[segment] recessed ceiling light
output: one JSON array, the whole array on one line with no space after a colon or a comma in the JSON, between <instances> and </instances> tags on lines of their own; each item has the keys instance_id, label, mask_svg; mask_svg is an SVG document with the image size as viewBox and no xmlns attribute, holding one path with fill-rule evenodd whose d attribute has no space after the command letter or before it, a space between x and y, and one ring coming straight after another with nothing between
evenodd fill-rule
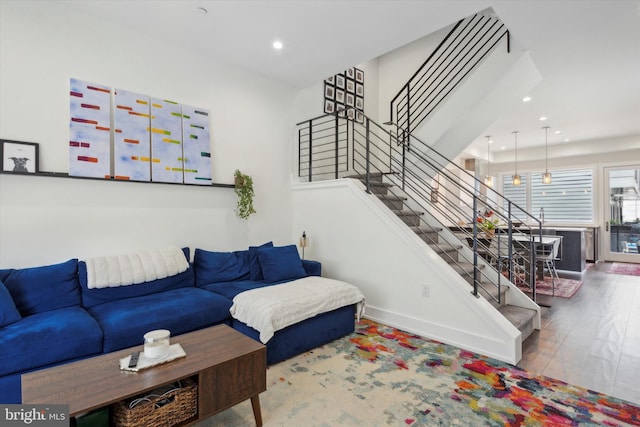
<instances>
[{"instance_id":1,"label":"recessed ceiling light","mask_svg":"<svg viewBox=\"0 0 640 427\"><path fill-rule=\"evenodd\" d=\"M502 150L505 150L506 148L507 147L503 146L499 148Z\"/></svg>"},{"instance_id":2,"label":"recessed ceiling light","mask_svg":"<svg viewBox=\"0 0 640 427\"><path fill-rule=\"evenodd\" d=\"M283 48L283 43L281 41L277 40L275 41L274 41L272 45L274 49L279 50Z\"/></svg>"},{"instance_id":3,"label":"recessed ceiling light","mask_svg":"<svg viewBox=\"0 0 640 427\"><path fill-rule=\"evenodd\" d=\"M557 130L553 133L558 134L562 134L562 131L561 130Z\"/></svg>"},{"instance_id":4,"label":"recessed ceiling light","mask_svg":"<svg viewBox=\"0 0 640 427\"><path fill-rule=\"evenodd\" d=\"M531 101L532 98L530 96L526 96L522 98L522 102L527 102Z\"/></svg>"},{"instance_id":5,"label":"recessed ceiling light","mask_svg":"<svg viewBox=\"0 0 640 427\"><path fill-rule=\"evenodd\" d=\"M566 138L562 141L567 142L571 141L570 140L569 138Z\"/></svg>"},{"instance_id":6,"label":"recessed ceiling light","mask_svg":"<svg viewBox=\"0 0 640 427\"><path fill-rule=\"evenodd\" d=\"M208 12L208 10L206 8L202 7L198 7L196 8L197 12L198 12L202 15L206 15Z\"/></svg>"},{"instance_id":7,"label":"recessed ceiling light","mask_svg":"<svg viewBox=\"0 0 640 427\"><path fill-rule=\"evenodd\" d=\"M542 116L538 119L541 121L543 121L547 120L547 117L546 116Z\"/></svg>"}]
</instances>

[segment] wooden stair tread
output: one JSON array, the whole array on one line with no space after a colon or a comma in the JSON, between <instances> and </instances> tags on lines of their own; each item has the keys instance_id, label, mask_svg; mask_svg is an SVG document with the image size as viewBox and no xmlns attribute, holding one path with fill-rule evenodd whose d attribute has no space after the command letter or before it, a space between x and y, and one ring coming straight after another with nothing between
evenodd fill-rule
<instances>
[{"instance_id":1,"label":"wooden stair tread","mask_svg":"<svg viewBox=\"0 0 640 427\"><path fill-rule=\"evenodd\" d=\"M381 200L400 201L406 201L407 199L406 197L398 196L391 194L381 194L376 196Z\"/></svg>"},{"instance_id":2,"label":"wooden stair tread","mask_svg":"<svg viewBox=\"0 0 640 427\"><path fill-rule=\"evenodd\" d=\"M533 332L533 320L537 314L535 310L523 307L509 305L498 307L498 311L518 329L522 334L522 342Z\"/></svg>"},{"instance_id":3,"label":"wooden stair tread","mask_svg":"<svg viewBox=\"0 0 640 427\"><path fill-rule=\"evenodd\" d=\"M420 216L424 215L424 212L418 212L406 210L392 210L393 213L398 216L409 216L411 215Z\"/></svg>"},{"instance_id":4,"label":"wooden stair tread","mask_svg":"<svg viewBox=\"0 0 640 427\"><path fill-rule=\"evenodd\" d=\"M454 245L447 243L437 243L433 242L435 243L428 243L431 248L437 253L452 252L458 252L458 250L462 248L462 245Z\"/></svg>"},{"instance_id":5,"label":"wooden stair tread","mask_svg":"<svg viewBox=\"0 0 640 427\"><path fill-rule=\"evenodd\" d=\"M397 173L393 172L370 172L369 175L369 180L376 180L380 181L384 176L389 175L394 175ZM366 180L367 176L366 174L355 174L351 175L345 176L345 178L356 179L364 181Z\"/></svg>"}]
</instances>

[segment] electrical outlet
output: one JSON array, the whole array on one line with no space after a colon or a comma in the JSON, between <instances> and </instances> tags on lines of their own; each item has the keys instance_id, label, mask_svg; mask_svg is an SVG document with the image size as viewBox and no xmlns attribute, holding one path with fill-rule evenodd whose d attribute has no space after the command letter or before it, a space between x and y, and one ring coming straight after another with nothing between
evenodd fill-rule
<instances>
[{"instance_id":1,"label":"electrical outlet","mask_svg":"<svg viewBox=\"0 0 640 427\"><path fill-rule=\"evenodd\" d=\"M422 296L426 298L430 297L430 285L426 285L426 284L422 286Z\"/></svg>"}]
</instances>

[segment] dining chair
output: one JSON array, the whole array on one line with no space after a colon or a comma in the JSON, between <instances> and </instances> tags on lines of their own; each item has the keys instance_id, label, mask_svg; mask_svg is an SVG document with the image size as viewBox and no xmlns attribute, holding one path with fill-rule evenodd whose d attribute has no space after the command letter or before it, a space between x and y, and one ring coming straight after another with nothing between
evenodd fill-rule
<instances>
[{"instance_id":1,"label":"dining chair","mask_svg":"<svg viewBox=\"0 0 640 427\"><path fill-rule=\"evenodd\" d=\"M536 261L543 264L543 274L545 269L548 270L551 276L552 286L552 296L555 296L555 280L559 278L555 265L555 261L557 257L560 242L560 238L551 243L539 243L536 247Z\"/></svg>"}]
</instances>

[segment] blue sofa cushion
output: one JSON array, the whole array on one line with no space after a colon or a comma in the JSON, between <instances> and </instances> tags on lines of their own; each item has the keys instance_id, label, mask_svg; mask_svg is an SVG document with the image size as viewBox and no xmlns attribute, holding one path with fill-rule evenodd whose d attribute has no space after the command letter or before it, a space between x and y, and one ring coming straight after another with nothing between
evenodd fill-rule
<instances>
[{"instance_id":1,"label":"blue sofa cushion","mask_svg":"<svg viewBox=\"0 0 640 427\"><path fill-rule=\"evenodd\" d=\"M259 281L264 280L264 276L259 262L258 255L258 249L266 247L273 247L273 242L268 242L264 244L259 246L250 246L248 250L248 262L250 265L250 280Z\"/></svg>"},{"instance_id":2,"label":"blue sofa cushion","mask_svg":"<svg viewBox=\"0 0 640 427\"><path fill-rule=\"evenodd\" d=\"M14 302L22 316L26 316L62 308L81 305L80 289L77 277L78 269L78 259L71 259L65 262L52 265L12 270L3 281L12 296Z\"/></svg>"},{"instance_id":3,"label":"blue sofa cushion","mask_svg":"<svg viewBox=\"0 0 640 427\"><path fill-rule=\"evenodd\" d=\"M5 375L93 354L99 354L102 349L102 332L97 322L82 307L69 307L24 317L19 321L0 329L0 375Z\"/></svg>"},{"instance_id":4,"label":"blue sofa cushion","mask_svg":"<svg viewBox=\"0 0 640 427\"><path fill-rule=\"evenodd\" d=\"M194 287L193 269L189 268L185 271L176 275L144 283L125 286L114 287L95 289L88 289L86 264L83 260L78 263L78 272L82 293L82 302L84 307L88 308L107 303L124 299L152 294L181 288ZM183 250L188 261L188 248Z\"/></svg>"},{"instance_id":5,"label":"blue sofa cushion","mask_svg":"<svg viewBox=\"0 0 640 427\"><path fill-rule=\"evenodd\" d=\"M243 281L220 282L207 284L200 287L202 288L217 293L231 300L238 294L242 292L263 287L276 285L290 280L286 280L269 283L263 280L241 280ZM306 276L321 276L321 262L310 260L302 260L303 266L306 272Z\"/></svg>"},{"instance_id":6,"label":"blue sofa cushion","mask_svg":"<svg viewBox=\"0 0 640 427\"><path fill-rule=\"evenodd\" d=\"M2 281L0 279L0 328L9 325L18 321L22 318L9 292Z\"/></svg>"},{"instance_id":7,"label":"blue sofa cushion","mask_svg":"<svg viewBox=\"0 0 640 427\"><path fill-rule=\"evenodd\" d=\"M242 292L268 286L272 286L273 284L260 281L245 280L243 281L238 281L214 283L205 285L201 288L219 294L230 300L232 300L238 294Z\"/></svg>"},{"instance_id":8,"label":"blue sofa cushion","mask_svg":"<svg viewBox=\"0 0 640 427\"><path fill-rule=\"evenodd\" d=\"M287 280L292 280L302 278L307 276L307 272L304 268L296 247L295 245L288 245L288 246L265 248L258 248L258 257L265 280L270 283Z\"/></svg>"},{"instance_id":9,"label":"blue sofa cushion","mask_svg":"<svg viewBox=\"0 0 640 427\"><path fill-rule=\"evenodd\" d=\"M320 262L311 260L307 260L303 259L302 262L304 268L308 276L321 276L322 270L322 266Z\"/></svg>"},{"instance_id":10,"label":"blue sofa cushion","mask_svg":"<svg viewBox=\"0 0 640 427\"><path fill-rule=\"evenodd\" d=\"M251 274L251 266L248 261L248 251L223 252L214 252L196 248L194 256L194 268L196 285L200 286L205 284L249 279Z\"/></svg>"},{"instance_id":11,"label":"blue sofa cushion","mask_svg":"<svg viewBox=\"0 0 640 427\"><path fill-rule=\"evenodd\" d=\"M232 304L230 300L214 293L199 288L181 288L164 292L120 300L88 308L90 314L99 322L104 334L103 351L106 353L124 348L143 344L143 335L151 330L160 329L168 329L172 336L221 323L230 317L229 310Z\"/></svg>"}]
</instances>

